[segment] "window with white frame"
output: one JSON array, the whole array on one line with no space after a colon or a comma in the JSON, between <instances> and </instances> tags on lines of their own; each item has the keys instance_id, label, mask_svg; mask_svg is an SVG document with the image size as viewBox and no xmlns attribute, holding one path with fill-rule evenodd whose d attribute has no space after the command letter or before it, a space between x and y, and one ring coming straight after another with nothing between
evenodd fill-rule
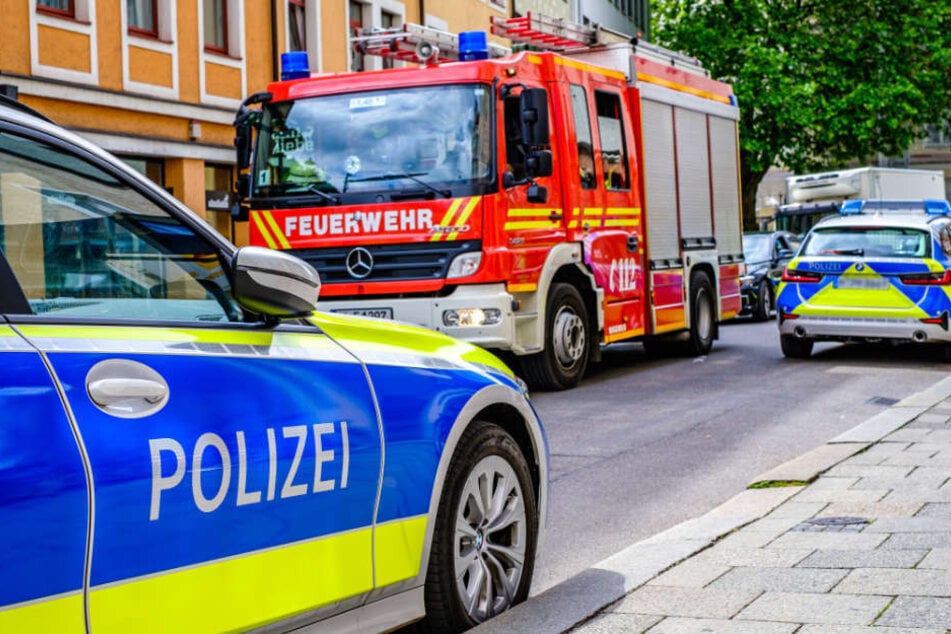
<instances>
[{"instance_id":1,"label":"window with white frame","mask_svg":"<svg viewBox=\"0 0 951 634\"><path fill-rule=\"evenodd\" d=\"M203 0L203 23L204 47L206 51L224 54L229 53L228 4L227 0Z\"/></svg>"},{"instance_id":2,"label":"window with white frame","mask_svg":"<svg viewBox=\"0 0 951 634\"><path fill-rule=\"evenodd\" d=\"M305 0L288 0L288 22L289 36L288 49L292 51L307 51L307 40L306 7Z\"/></svg>"},{"instance_id":3,"label":"window with white frame","mask_svg":"<svg viewBox=\"0 0 951 634\"><path fill-rule=\"evenodd\" d=\"M76 17L76 8L74 0L37 0L37 10L44 13L74 18Z\"/></svg>"},{"instance_id":4,"label":"window with white frame","mask_svg":"<svg viewBox=\"0 0 951 634\"><path fill-rule=\"evenodd\" d=\"M159 27L158 0L127 0L127 20L129 32L136 35L142 35L155 37L159 37Z\"/></svg>"}]
</instances>

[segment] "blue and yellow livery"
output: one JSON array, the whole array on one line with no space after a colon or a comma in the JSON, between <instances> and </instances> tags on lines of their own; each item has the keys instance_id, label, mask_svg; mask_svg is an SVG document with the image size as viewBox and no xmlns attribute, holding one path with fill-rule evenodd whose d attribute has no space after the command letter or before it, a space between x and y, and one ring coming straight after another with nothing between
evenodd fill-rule
<instances>
[{"instance_id":1,"label":"blue and yellow livery","mask_svg":"<svg viewBox=\"0 0 951 634\"><path fill-rule=\"evenodd\" d=\"M784 355L791 357L808 357L815 341L872 341L932 343L943 344L948 351L950 345L949 318L951 311L951 217L944 201L847 201L841 216L827 218L813 228L784 272L777 296L780 335Z\"/></svg>"},{"instance_id":2,"label":"blue and yellow livery","mask_svg":"<svg viewBox=\"0 0 951 634\"><path fill-rule=\"evenodd\" d=\"M280 631L316 627L345 631L386 630L425 617L436 630L472 626L527 597L536 545L547 504L547 443L522 383L493 354L446 336L398 323L314 313L320 283L317 271L294 256L258 247L234 248L165 192L89 144L35 116L0 105L0 392L0 632L56 632L60 633ZM459 566L486 571L456 580Z\"/></svg>"}]
</instances>

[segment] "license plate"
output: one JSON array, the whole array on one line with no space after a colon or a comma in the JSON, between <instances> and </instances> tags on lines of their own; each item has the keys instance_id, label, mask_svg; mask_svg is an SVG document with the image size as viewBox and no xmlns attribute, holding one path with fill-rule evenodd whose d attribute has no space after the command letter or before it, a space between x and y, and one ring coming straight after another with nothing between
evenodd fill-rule
<instances>
[{"instance_id":1,"label":"license plate","mask_svg":"<svg viewBox=\"0 0 951 634\"><path fill-rule=\"evenodd\" d=\"M345 309L336 309L331 311L335 313L352 315L370 317L381 319L393 319L393 315L392 308L387 307L383 308L367 308Z\"/></svg>"},{"instance_id":2,"label":"license plate","mask_svg":"<svg viewBox=\"0 0 951 634\"><path fill-rule=\"evenodd\" d=\"M888 282L885 278L877 277L841 276L838 281L837 288L844 289L875 290L884 290L888 288Z\"/></svg>"}]
</instances>

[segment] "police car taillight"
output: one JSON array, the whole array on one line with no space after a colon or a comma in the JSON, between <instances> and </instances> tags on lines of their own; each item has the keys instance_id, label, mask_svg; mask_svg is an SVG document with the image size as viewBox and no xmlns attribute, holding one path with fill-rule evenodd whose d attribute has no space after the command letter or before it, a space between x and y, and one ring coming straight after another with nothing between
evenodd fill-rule
<instances>
[{"instance_id":1,"label":"police car taillight","mask_svg":"<svg viewBox=\"0 0 951 634\"><path fill-rule=\"evenodd\" d=\"M817 272L809 271L801 271L787 268L784 269L781 280L784 282L809 283L814 283L819 282L822 278L822 274Z\"/></svg>"},{"instance_id":2,"label":"police car taillight","mask_svg":"<svg viewBox=\"0 0 951 634\"><path fill-rule=\"evenodd\" d=\"M951 284L951 269L943 272L907 274L901 275L899 277L902 283L908 285L940 285L942 286Z\"/></svg>"}]
</instances>

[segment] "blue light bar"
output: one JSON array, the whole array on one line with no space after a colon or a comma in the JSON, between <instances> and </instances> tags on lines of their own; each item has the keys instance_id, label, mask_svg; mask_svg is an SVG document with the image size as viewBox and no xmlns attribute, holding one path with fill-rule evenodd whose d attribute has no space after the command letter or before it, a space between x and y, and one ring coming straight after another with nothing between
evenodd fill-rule
<instances>
[{"instance_id":1,"label":"blue light bar","mask_svg":"<svg viewBox=\"0 0 951 634\"><path fill-rule=\"evenodd\" d=\"M468 31L459 33L459 60L464 61L483 60L488 59L489 55L487 40L487 36L485 31Z\"/></svg>"},{"instance_id":2,"label":"blue light bar","mask_svg":"<svg viewBox=\"0 0 951 634\"><path fill-rule=\"evenodd\" d=\"M937 199L924 199L924 205L926 214L931 215L951 215L951 206L947 200Z\"/></svg>"},{"instance_id":3,"label":"blue light bar","mask_svg":"<svg viewBox=\"0 0 951 634\"><path fill-rule=\"evenodd\" d=\"M307 55L306 51L289 51L281 54L281 81L310 77L310 73Z\"/></svg>"},{"instance_id":4,"label":"blue light bar","mask_svg":"<svg viewBox=\"0 0 951 634\"><path fill-rule=\"evenodd\" d=\"M840 215L850 215L861 214L865 203L865 201L861 199L851 199L843 202L840 208Z\"/></svg>"}]
</instances>

